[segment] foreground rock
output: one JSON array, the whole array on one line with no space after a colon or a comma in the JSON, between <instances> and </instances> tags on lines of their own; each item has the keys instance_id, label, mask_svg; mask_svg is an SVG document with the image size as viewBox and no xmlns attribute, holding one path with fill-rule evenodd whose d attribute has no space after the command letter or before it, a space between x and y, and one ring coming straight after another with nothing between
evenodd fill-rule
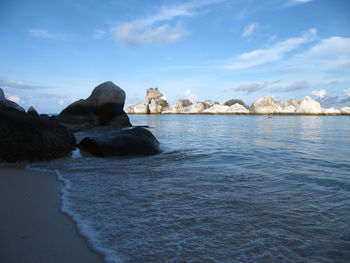
<instances>
[{"instance_id":1,"label":"foreground rock","mask_svg":"<svg viewBox=\"0 0 350 263\"><path fill-rule=\"evenodd\" d=\"M27 114L35 117L37 117L40 115L38 113L33 106L30 106L27 112Z\"/></svg>"},{"instance_id":2,"label":"foreground rock","mask_svg":"<svg viewBox=\"0 0 350 263\"><path fill-rule=\"evenodd\" d=\"M100 136L88 137L83 139L78 145L79 149L83 152L87 152L93 155L101 157L115 156L128 155L149 155L156 154L160 153L159 144L158 140L155 138L151 132L143 128L139 127L135 127L122 130L112 135L108 134L104 134Z\"/></svg>"},{"instance_id":3,"label":"foreground rock","mask_svg":"<svg viewBox=\"0 0 350 263\"><path fill-rule=\"evenodd\" d=\"M251 109L253 113L262 114L270 114L274 113L279 112L282 110L282 107L274 101L273 97L269 96L266 96L261 98L256 101L251 105Z\"/></svg>"},{"instance_id":4,"label":"foreground rock","mask_svg":"<svg viewBox=\"0 0 350 263\"><path fill-rule=\"evenodd\" d=\"M297 109L296 108L296 113L303 114L320 114L322 113L322 109L321 108L320 103L319 103L308 96L306 96L301 102Z\"/></svg>"},{"instance_id":5,"label":"foreground rock","mask_svg":"<svg viewBox=\"0 0 350 263\"><path fill-rule=\"evenodd\" d=\"M6 99L5 95L2 89L0 87L0 107L9 108L17 110L23 112L25 112L25 110L20 106L14 102L10 100Z\"/></svg>"},{"instance_id":6,"label":"foreground rock","mask_svg":"<svg viewBox=\"0 0 350 263\"><path fill-rule=\"evenodd\" d=\"M76 144L75 138L70 131L52 120L32 116L15 109L0 107L0 159L8 162L27 161L39 161L55 159L69 154L74 148Z\"/></svg>"},{"instance_id":7,"label":"foreground rock","mask_svg":"<svg viewBox=\"0 0 350 263\"><path fill-rule=\"evenodd\" d=\"M98 126L111 126L126 127L131 126L129 119L123 109L125 101L125 92L111 81L103 83L96 87L87 99L82 99L73 103L63 110L56 119L65 126L73 131L77 131Z\"/></svg>"}]
</instances>

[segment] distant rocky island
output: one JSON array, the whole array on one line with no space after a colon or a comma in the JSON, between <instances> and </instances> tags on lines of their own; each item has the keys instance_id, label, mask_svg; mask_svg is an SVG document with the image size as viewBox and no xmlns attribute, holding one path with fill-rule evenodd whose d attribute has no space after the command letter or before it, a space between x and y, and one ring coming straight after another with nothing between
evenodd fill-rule
<instances>
[{"instance_id":1,"label":"distant rocky island","mask_svg":"<svg viewBox=\"0 0 350 263\"><path fill-rule=\"evenodd\" d=\"M241 99L231 99L222 104L212 100L193 103L187 99L179 99L174 106L170 105L165 98L165 96L157 89L150 88L146 90L146 102L130 105L126 110L126 114L238 114L248 114L299 115L350 115L350 107L344 107L340 109L330 108L322 108L320 103L307 96L303 100L291 99L283 102L279 104L274 100L272 96L267 96L260 98L248 106Z\"/></svg>"}]
</instances>

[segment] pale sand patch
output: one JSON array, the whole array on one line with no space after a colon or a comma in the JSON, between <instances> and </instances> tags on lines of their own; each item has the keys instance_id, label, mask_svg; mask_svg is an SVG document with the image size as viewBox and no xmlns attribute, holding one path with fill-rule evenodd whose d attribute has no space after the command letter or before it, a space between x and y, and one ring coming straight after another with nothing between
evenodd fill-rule
<instances>
[{"instance_id":1,"label":"pale sand patch","mask_svg":"<svg viewBox=\"0 0 350 263\"><path fill-rule=\"evenodd\" d=\"M22 165L16 165L0 164L0 207L1 211L0 218L0 262L15 263L27 262L46 263L55 263L104 262L103 256L94 252L88 245L86 240L78 234L76 226L70 218L60 212L60 190L62 186L55 175L26 170Z\"/></svg>"}]
</instances>

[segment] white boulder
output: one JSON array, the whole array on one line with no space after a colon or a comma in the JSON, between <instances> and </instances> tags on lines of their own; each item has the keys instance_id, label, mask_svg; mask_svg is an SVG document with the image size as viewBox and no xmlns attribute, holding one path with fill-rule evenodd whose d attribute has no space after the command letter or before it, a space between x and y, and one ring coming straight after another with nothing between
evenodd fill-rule
<instances>
[{"instance_id":1,"label":"white boulder","mask_svg":"<svg viewBox=\"0 0 350 263\"><path fill-rule=\"evenodd\" d=\"M280 112L282 109L282 107L278 104L275 101L272 96L267 96L260 98L253 103L251 107L252 112L262 114L268 114L276 112Z\"/></svg>"},{"instance_id":2,"label":"white boulder","mask_svg":"<svg viewBox=\"0 0 350 263\"><path fill-rule=\"evenodd\" d=\"M297 109L296 108L296 113L307 114L318 114L322 113L322 109L321 108L320 103L319 103L308 96L306 96L301 102Z\"/></svg>"},{"instance_id":3,"label":"white boulder","mask_svg":"<svg viewBox=\"0 0 350 263\"><path fill-rule=\"evenodd\" d=\"M322 108L322 113L327 114L340 114L340 110L336 109L332 107L333 108L323 109Z\"/></svg>"},{"instance_id":4,"label":"white boulder","mask_svg":"<svg viewBox=\"0 0 350 263\"><path fill-rule=\"evenodd\" d=\"M236 103L234 104L227 109L227 113L249 113L249 110L247 109L242 105L238 103Z\"/></svg>"},{"instance_id":5,"label":"white boulder","mask_svg":"<svg viewBox=\"0 0 350 263\"><path fill-rule=\"evenodd\" d=\"M203 111L203 113L218 114L226 114L228 110L231 107L224 105L216 104L211 107Z\"/></svg>"},{"instance_id":6,"label":"white boulder","mask_svg":"<svg viewBox=\"0 0 350 263\"><path fill-rule=\"evenodd\" d=\"M149 111L149 105L146 103L139 103L137 104L131 105L127 108L126 113L129 114L147 114Z\"/></svg>"},{"instance_id":7,"label":"white boulder","mask_svg":"<svg viewBox=\"0 0 350 263\"><path fill-rule=\"evenodd\" d=\"M350 107L342 107L341 109L341 113L346 114L350 114Z\"/></svg>"},{"instance_id":8,"label":"white boulder","mask_svg":"<svg viewBox=\"0 0 350 263\"><path fill-rule=\"evenodd\" d=\"M183 108L181 108L179 109L179 113L189 113L187 114L202 113L205 109L205 107L203 103L197 103L190 105Z\"/></svg>"}]
</instances>

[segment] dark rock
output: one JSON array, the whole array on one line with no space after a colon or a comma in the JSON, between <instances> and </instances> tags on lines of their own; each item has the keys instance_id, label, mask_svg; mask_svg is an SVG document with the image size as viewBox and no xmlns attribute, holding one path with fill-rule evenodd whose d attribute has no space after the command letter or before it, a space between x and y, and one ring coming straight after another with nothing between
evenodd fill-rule
<instances>
[{"instance_id":1,"label":"dark rock","mask_svg":"<svg viewBox=\"0 0 350 263\"><path fill-rule=\"evenodd\" d=\"M155 138L151 132L143 128L139 127L135 127L118 131L113 134L105 134L98 136L87 137L82 140L78 145L79 149L83 152L87 152L93 155L101 157L113 156L130 155L151 155L160 153L159 144L158 140Z\"/></svg>"},{"instance_id":2,"label":"dark rock","mask_svg":"<svg viewBox=\"0 0 350 263\"><path fill-rule=\"evenodd\" d=\"M0 87L0 108L9 108L17 110L23 112L25 112L25 110L17 104L14 102L5 98L5 95L2 89Z\"/></svg>"},{"instance_id":3,"label":"dark rock","mask_svg":"<svg viewBox=\"0 0 350 263\"><path fill-rule=\"evenodd\" d=\"M35 117L11 108L0 108L0 159L8 162L27 161L38 161L49 160L65 156L73 150L76 144L75 138L70 131L52 120Z\"/></svg>"},{"instance_id":4,"label":"dark rock","mask_svg":"<svg viewBox=\"0 0 350 263\"><path fill-rule=\"evenodd\" d=\"M73 103L66 108L57 117L53 117L65 126L74 131L87 129L98 126L107 126L112 125L120 127L127 127L131 126L129 119L123 110L125 99L125 92L111 81L109 81L101 84L95 88L90 96L86 100L82 99Z\"/></svg>"},{"instance_id":5,"label":"dark rock","mask_svg":"<svg viewBox=\"0 0 350 263\"><path fill-rule=\"evenodd\" d=\"M30 106L27 112L27 114L35 117L37 117L40 115L38 113L33 106Z\"/></svg>"}]
</instances>

